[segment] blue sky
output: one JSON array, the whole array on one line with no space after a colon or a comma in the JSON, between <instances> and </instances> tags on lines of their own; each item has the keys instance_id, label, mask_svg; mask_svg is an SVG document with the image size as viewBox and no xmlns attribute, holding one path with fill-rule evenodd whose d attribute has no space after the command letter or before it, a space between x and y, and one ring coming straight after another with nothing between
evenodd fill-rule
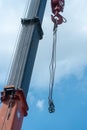
<instances>
[{"instance_id":1,"label":"blue sky","mask_svg":"<svg viewBox=\"0 0 87 130\"><path fill-rule=\"evenodd\" d=\"M51 11L50 4L50 0L48 0L45 13L42 28L43 26L44 36L42 41L40 41L36 59L33 72L30 86L30 90L28 94L27 101L29 105L30 109L29 110L28 115L24 120L22 130L28 129L35 130L35 129L42 130L54 129L57 130L87 130L87 49L87 15L86 17L87 11L87 1L85 0L82 1L76 0L71 1L67 0L66 1L64 12L62 15L67 19L67 23L62 25L58 27L57 58L57 65L56 70L55 83L53 97L56 109L55 113L51 114L48 113L48 98L49 76L49 65L51 56L52 44L52 33L53 25L50 19ZM25 8L26 0L0 0L0 17L1 15L0 24L0 82L1 90L5 84L6 86L6 80L7 82L8 75L12 61L13 56L15 51L17 35L19 30L20 22L20 18L23 17L24 12Z\"/></svg>"}]
</instances>

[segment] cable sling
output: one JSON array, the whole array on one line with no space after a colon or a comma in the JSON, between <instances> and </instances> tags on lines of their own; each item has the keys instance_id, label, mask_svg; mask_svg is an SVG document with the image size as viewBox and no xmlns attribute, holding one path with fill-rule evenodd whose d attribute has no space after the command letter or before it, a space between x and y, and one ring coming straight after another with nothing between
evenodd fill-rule
<instances>
[{"instance_id":1,"label":"cable sling","mask_svg":"<svg viewBox=\"0 0 87 130\"><path fill-rule=\"evenodd\" d=\"M56 64L56 51L57 37L57 24L54 24L53 35L53 42L52 55L50 64L49 68L50 72L50 77L49 90L49 98L48 96L49 108L48 109L50 113L54 112L55 110L55 106L53 102L52 96L53 92L54 80L55 76Z\"/></svg>"},{"instance_id":2,"label":"cable sling","mask_svg":"<svg viewBox=\"0 0 87 130\"><path fill-rule=\"evenodd\" d=\"M53 42L52 55L50 64L49 68L50 72L50 77L49 90L49 94L48 101L49 105L48 109L50 113L53 113L55 110L55 106L53 102L52 96L53 94L54 80L55 76L56 64L56 51L57 37L57 29L58 25L62 25L60 24L68 22L67 21L60 13L61 11L62 13L65 5L65 0L51 0L51 6L52 12L51 19L54 24L53 33Z\"/></svg>"}]
</instances>

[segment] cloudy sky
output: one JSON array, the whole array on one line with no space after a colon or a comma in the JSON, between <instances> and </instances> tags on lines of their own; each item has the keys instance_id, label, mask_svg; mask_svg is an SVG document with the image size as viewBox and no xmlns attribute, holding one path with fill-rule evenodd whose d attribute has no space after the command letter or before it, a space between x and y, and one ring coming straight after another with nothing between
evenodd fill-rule
<instances>
[{"instance_id":1,"label":"cloudy sky","mask_svg":"<svg viewBox=\"0 0 87 130\"><path fill-rule=\"evenodd\" d=\"M53 97L55 104L56 110L54 114L48 114L48 98L49 76L49 66L51 58L52 44L52 34L53 24L50 19L51 11L50 4L50 0L48 0L45 13L42 28L43 26L44 36L42 41L40 41L36 59L33 72L30 86L30 90L27 99L30 108L28 116L24 119L24 124L23 122L22 130L29 129L35 130L36 129L42 130L44 129L49 130L47 129L64 130L87 130L87 50L86 52L87 46L87 15L86 17L87 11L87 1L85 0L82 1L76 0L71 1L67 0L65 2L65 6L63 16L67 19L67 23L62 24L58 27L57 38L57 62L55 80L54 90ZM20 27L20 18L23 17L26 3L26 0L0 0L0 82L1 90L6 83L11 65L16 46L16 41Z\"/></svg>"}]
</instances>

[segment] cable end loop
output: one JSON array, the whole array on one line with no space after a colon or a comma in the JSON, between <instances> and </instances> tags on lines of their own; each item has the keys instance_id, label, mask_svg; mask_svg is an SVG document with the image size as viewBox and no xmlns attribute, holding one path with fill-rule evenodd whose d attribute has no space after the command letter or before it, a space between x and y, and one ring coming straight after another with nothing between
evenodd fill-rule
<instances>
[{"instance_id":1,"label":"cable end loop","mask_svg":"<svg viewBox=\"0 0 87 130\"><path fill-rule=\"evenodd\" d=\"M55 106L52 99L49 99L49 108L48 106L49 113L51 113L55 112Z\"/></svg>"}]
</instances>

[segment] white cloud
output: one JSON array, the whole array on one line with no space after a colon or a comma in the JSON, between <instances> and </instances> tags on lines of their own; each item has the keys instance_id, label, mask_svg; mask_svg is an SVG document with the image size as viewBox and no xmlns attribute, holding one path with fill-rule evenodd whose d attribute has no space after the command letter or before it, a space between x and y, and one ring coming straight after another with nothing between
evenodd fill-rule
<instances>
[{"instance_id":1,"label":"white cloud","mask_svg":"<svg viewBox=\"0 0 87 130\"><path fill-rule=\"evenodd\" d=\"M60 26L59 25L58 32L57 53L57 61L56 74L56 78L55 82L60 82L61 79L65 77L70 75L74 75L78 77L76 78L81 78L83 75L84 69L87 65L87 44L86 27L83 26L86 26L87 24L86 23L87 19L86 15L87 9L86 5L87 1L84 0L84 1L79 2L79 0L70 1L66 0L66 4L63 15L67 18L67 23ZM50 19L50 16L51 12L50 12L45 15L45 16L43 28L44 30L44 37L43 41L40 42L37 55L36 62L34 68L32 79L32 82L33 86L36 86L40 88L46 89L46 88L49 84L49 65L51 56L52 44L52 23ZM83 31L82 29L83 28Z\"/></svg>"},{"instance_id":2,"label":"white cloud","mask_svg":"<svg viewBox=\"0 0 87 130\"><path fill-rule=\"evenodd\" d=\"M2 6L2 1L0 1L0 9Z\"/></svg>"},{"instance_id":3,"label":"white cloud","mask_svg":"<svg viewBox=\"0 0 87 130\"><path fill-rule=\"evenodd\" d=\"M81 32L87 34L87 24L83 26L81 31L83 31Z\"/></svg>"},{"instance_id":4,"label":"white cloud","mask_svg":"<svg viewBox=\"0 0 87 130\"><path fill-rule=\"evenodd\" d=\"M31 91L30 91L28 95L28 98L26 99L30 99L26 102L30 101L29 102L29 104L33 105L34 103L35 105L35 98Z\"/></svg>"},{"instance_id":5,"label":"white cloud","mask_svg":"<svg viewBox=\"0 0 87 130\"><path fill-rule=\"evenodd\" d=\"M44 107L44 100L38 100L36 104L36 107L41 111L43 111Z\"/></svg>"}]
</instances>

